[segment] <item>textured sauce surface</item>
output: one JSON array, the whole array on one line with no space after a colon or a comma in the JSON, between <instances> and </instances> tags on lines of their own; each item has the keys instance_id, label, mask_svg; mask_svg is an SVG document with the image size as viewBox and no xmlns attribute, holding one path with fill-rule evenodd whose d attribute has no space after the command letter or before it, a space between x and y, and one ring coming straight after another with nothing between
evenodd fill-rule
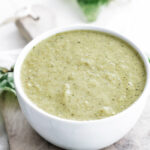
<instances>
[{"instance_id":1,"label":"textured sauce surface","mask_svg":"<svg viewBox=\"0 0 150 150\"><path fill-rule=\"evenodd\" d=\"M110 35L99 32L91 31L71 31L57 34L41 42L33 48L27 56L22 66L21 77L23 87L26 94L32 102L45 111L56 116L69 119L78 120L90 120L99 119L114 115L122 111L131 105L140 95L144 89L146 77L145 68L143 62L137 52L133 48L123 41Z\"/></svg>"}]
</instances>

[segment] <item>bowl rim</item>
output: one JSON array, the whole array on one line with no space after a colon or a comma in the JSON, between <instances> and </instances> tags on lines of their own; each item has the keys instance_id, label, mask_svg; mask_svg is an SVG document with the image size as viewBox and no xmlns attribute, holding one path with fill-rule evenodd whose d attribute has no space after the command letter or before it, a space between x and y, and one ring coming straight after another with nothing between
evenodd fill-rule
<instances>
[{"instance_id":1,"label":"bowl rim","mask_svg":"<svg viewBox=\"0 0 150 150\"><path fill-rule=\"evenodd\" d=\"M34 39L25 46L20 54L21 55L19 55L14 68L14 79L15 87L17 92L21 97L21 101L23 101L28 104L31 108L37 111L43 115L47 117L58 121L62 121L64 122L81 124L99 122L104 122L112 120L112 119L116 119L127 112L127 111L131 109L148 93L148 89L150 81L150 77L149 79L150 73L149 64L148 59L138 47L132 42L128 39L122 35L114 31L99 27L95 25L71 25L73 26L69 26L57 28L50 30L42 34ZM146 72L146 79L145 86L143 91L136 101L133 103L128 107L122 111L116 114L115 115L100 119L90 120L74 120L62 118L49 113L45 111L40 108L29 99L25 93L22 86L21 85L21 77L20 79L21 69L22 65L27 55L33 47L43 40L56 34L59 33L71 31L75 31L78 30L84 30L95 31L105 33L111 35L120 39L124 41L132 47L137 51L144 63L145 68Z\"/></svg>"}]
</instances>

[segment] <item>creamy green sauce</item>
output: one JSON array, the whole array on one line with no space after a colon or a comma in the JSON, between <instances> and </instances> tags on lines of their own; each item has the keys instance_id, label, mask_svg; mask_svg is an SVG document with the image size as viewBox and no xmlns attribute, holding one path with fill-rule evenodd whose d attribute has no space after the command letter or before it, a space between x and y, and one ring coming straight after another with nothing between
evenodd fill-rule
<instances>
[{"instance_id":1,"label":"creamy green sauce","mask_svg":"<svg viewBox=\"0 0 150 150\"><path fill-rule=\"evenodd\" d=\"M108 34L92 31L72 31L54 35L36 45L27 56L22 66L21 77L23 87L26 94L32 102L45 111L56 116L69 119L78 120L90 120L99 119L114 115L122 111L131 105L140 95L144 89L146 77L145 68L143 62L137 52L133 48L123 41Z\"/></svg>"}]
</instances>

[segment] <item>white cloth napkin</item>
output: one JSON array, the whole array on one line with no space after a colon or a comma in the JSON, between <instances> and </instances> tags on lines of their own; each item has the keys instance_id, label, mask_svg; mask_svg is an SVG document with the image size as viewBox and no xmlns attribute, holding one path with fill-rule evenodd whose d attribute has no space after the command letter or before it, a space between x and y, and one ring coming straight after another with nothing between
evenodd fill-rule
<instances>
[{"instance_id":1,"label":"white cloth napkin","mask_svg":"<svg viewBox=\"0 0 150 150\"><path fill-rule=\"evenodd\" d=\"M17 49L13 50L12 49L10 50L0 51L0 67L6 68L9 69L14 65L20 52L21 52L21 49Z\"/></svg>"}]
</instances>

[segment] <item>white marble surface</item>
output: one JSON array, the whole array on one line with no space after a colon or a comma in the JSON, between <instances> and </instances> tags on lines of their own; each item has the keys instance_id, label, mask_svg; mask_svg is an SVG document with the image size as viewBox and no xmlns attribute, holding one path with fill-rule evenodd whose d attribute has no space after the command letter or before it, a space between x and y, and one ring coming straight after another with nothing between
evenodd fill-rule
<instances>
[{"instance_id":1,"label":"white marble surface","mask_svg":"<svg viewBox=\"0 0 150 150\"><path fill-rule=\"evenodd\" d=\"M143 50L146 54L150 54L150 46L149 42L150 38L150 21L149 17L150 13L150 0L113 0L109 6L106 6L101 9L100 14L97 21L90 24L95 24L102 27L113 30L124 35L130 39ZM23 148L25 150L39 150L58 149L45 141L36 134L29 125L21 113L19 108L10 106L9 100L12 101L10 97L4 103L3 111L6 121L10 142L12 150L19 150ZM86 23L80 9L75 2L75 0L0 0L0 22L7 17L11 15L18 9L27 4L36 3L42 3L49 6L54 14L56 18L56 27L59 27L73 24ZM150 150L150 102L148 97L148 102L146 107L142 116L136 125L131 132L127 135L120 141L110 147L104 150ZM15 49L20 49L24 47L26 43L18 31L15 25L12 23L0 28L0 63L2 59L6 59L6 63L10 64L10 60L6 55L17 52L19 51Z\"/></svg>"}]
</instances>

